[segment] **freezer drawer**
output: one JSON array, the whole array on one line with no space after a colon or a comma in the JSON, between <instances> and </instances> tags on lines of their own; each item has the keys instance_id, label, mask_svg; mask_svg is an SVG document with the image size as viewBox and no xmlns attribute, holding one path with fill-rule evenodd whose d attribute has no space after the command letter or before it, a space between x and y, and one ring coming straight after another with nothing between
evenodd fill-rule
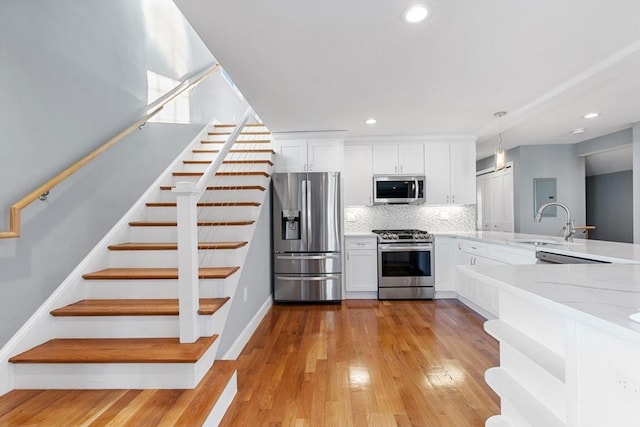
<instances>
[{"instance_id":1,"label":"freezer drawer","mask_svg":"<svg viewBox=\"0 0 640 427\"><path fill-rule=\"evenodd\" d=\"M274 300L278 302L287 302L306 301L310 302L329 301L339 301L342 299L341 288L341 274L310 276L288 275L282 275L276 274L274 277Z\"/></svg>"},{"instance_id":2,"label":"freezer drawer","mask_svg":"<svg viewBox=\"0 0 640 427\"><path fill-rule=\"evenodd\" d=\"M274 256L274 273L279 274L314 274L337 273L341 273L341 253L306 253L302 254L296 253L276 253Z\"/></svg>"}]
</instances>

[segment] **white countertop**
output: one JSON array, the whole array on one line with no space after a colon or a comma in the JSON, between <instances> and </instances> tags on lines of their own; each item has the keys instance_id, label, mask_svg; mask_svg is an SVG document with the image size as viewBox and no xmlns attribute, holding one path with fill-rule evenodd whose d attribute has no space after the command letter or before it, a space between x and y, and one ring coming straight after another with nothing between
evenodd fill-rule
<instances>
[{"instance_id":1,"label":"white countertop","mask_svg":"<svg viewBox=\"0 0 640 427\"><path fill-rule=\"evenodd\" d=\"M439 235L444 236L457 237L482 241L489 243L495 243L532 248L539 250L561 254L578 256L616 263L640 263L640 244L634 244L582 239L574 239L574 241L569 243L565 243L562 237L515 233L488 231L473 231L469 232L454 232L432 233L437 237ZM518 239L539 239L553 241L557 244L546 244L540 246L517 242Z\"/></svg>"},{"instance_id":2,"label":"white countertop","mask_svg":"<svg viewBox=\"0 0 640 427\"><path fill-rule=\"evenodd\" d=\"M361 231L363 232L349 232L345 233L345 238L354 237L377 237L377 234L371 232L367 232Z\"/></svg>"},{"instance_id":3,"label":"white countertop","mask_svg":"<svg viewBox=\"0 0 640 427\"><path fill-rule=\"evenodd\" d=\"M526 265L492 266L458 266L463 273L534 300L538 303L566 316L586 323L624 339L640 344L640 324L629 319L630 314L637 313L640 309L640 265L629 264L609 265L577 265Z\"/></svg>"}]
</instances>

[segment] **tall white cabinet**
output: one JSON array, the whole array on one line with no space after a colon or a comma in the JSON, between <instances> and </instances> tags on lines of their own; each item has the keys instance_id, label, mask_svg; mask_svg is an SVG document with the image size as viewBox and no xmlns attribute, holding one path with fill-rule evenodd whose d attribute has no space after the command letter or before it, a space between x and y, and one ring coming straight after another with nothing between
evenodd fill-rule
<instances>
[{"instance_id":1,"label":"tall white cabinet","mask_svg":"<svg viewBox=\"0 0 640 427\"><path fill-rule=\"evenodd\" d=\"M425 144L426 204L476 204L475 183L475 146L473 141L462 141L449 143L445 142L440 143L436 142Z\"/></svg>"},{"instance_id":2,"label":"tall white cabinet","mask_svg":"<svg viewBox=\"0 0 640 427\"><path fill-rule=\"evenodd\" d=\"M487 231L501 231L514 232L514 183L513 168L510 164L508 167L502 170L481 175L477 177L478 219L478 225L480 229Z\"/></svg>"}]
</instances>

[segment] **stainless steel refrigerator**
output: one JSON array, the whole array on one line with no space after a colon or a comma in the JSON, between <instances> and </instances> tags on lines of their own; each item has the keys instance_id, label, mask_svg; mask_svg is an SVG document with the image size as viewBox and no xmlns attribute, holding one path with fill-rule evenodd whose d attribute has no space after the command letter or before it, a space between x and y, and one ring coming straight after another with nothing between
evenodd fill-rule
<instances>
[{"instance_id":1,"label":"stainless steel refrigerator","mask_svg":"<svg viewBox=\"0 0 640 427\"><path fill-rule=\"evenodd\" d=\"M336 171L326 173L275 173L272 181L273 205L273 289L275 301L338 301L342 299L341 268L340 174Z\"/></svg>"}]
</instances>

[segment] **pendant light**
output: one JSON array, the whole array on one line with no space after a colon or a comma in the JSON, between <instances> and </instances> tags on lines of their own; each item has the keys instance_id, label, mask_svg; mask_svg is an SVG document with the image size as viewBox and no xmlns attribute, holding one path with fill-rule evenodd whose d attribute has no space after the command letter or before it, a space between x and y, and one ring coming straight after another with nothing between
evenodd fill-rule
<instances>
[{"instance_id":1,"label":"pendant light","mask_svg":"<svg viewBox=\"0 0 640 427\"><path fill-rule=\"evenodd\" d=\"M502 144L502 117L508 114L504 111L501 111L494 113L494 116L499 118L500 122L500 130L499 134L498 145L495 152L495 170L497 171L505 168L506 164L506 151Z\"/></svg>"}]
</instances>

